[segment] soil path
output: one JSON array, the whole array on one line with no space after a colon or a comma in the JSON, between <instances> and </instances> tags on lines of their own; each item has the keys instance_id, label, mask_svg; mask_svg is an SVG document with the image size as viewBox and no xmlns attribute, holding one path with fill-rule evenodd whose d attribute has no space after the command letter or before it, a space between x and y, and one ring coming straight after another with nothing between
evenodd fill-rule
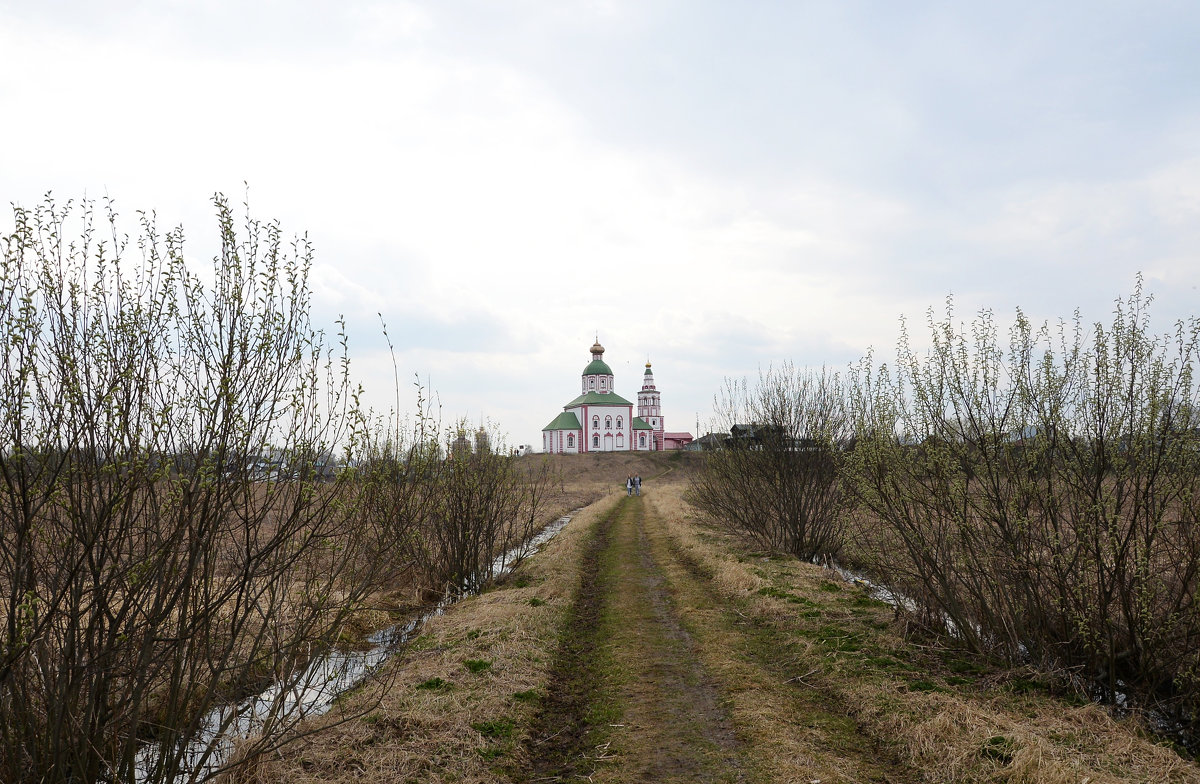
<instances>
[{"instance_id":1,"label":"soil path","mask_svg":"<svg viewBox=\"0 0 1200 784\"><path fill-rule=\"evenodd\" d=\"M780 732L804 737L806 780L895 782L913 780L908 771L892 763L825 694L796 682L771 652L779 650L778 640L764 640L734 607L726 605L678 547L642 497L624 498L596 524L584 553L580 582L561 640L549 686L526 745L528 766L513 776L518 781L673 782L755 782L776 780L780 773L772 759ZM784 718L776 727L758 726L740 719L769 701Z\"/></svg>"},{"instance_id":2,"label":"soil path","mask_svg":"<svg viewBox=\"0 0 1200 784\"><path fill-rule=\"evenodd\" d=\"M617 604L610 613L615 623L611 640L616 698L624 713L613 743L624 762L602 779L621 781L745 782L744 766L732 724L722 704L720 690L701 664L697 644L678 613L673 591L647 533L646 507L639 497L629 501L614 540Z\"/></svg>"},{"instance_id":3,"label":"soil path","mask_svg":"<svg viewBox=\"0 0 1200 784\"><path fill-rule=\"evenodd\" d=\"M608 598L610 580L601 568L601 559L610 547L617 511L615 510L598 521L583 552L580 565L580 583L571 609L568 614L548 686L539 711L532 722L527 745L529 764L526 769L515 772L513 778L518 781L545 781L566 780L587 775L595 768L596 730L592 706L596 702L600 663L601 616Z\"/></svg>"},{"instance_id":4,"label":"soil path","mask_svg":"<svg viewBox=\"0 0 1200 784\"><path fill-rule=\"evenodd\" d=\"M646 533L646 508L640 497L624 498L609 515L599 521L584 555L580 584L542 708L534 723L528 748L531 760L525 781L549 781L588 778L595 781L712 782L744 781L742 756L716 685L704 675L693 638L676 611L665 574L657 562Z\"/></svg>"}]
</instances>

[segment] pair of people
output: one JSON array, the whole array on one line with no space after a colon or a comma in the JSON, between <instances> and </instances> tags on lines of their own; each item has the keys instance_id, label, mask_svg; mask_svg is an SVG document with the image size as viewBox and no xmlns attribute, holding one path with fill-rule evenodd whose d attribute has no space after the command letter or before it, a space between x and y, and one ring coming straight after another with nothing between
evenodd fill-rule
<instances>
[{"instance_id":1,"label":"pair of people","mask_svg":"<svg viewBox=\"0 0 1200 784\"><path fill-rule=\"evenodd\" d=\"M630 474L627 478L626 486L627 492L627 496L632 495L636 495L640 496L640 490L642 481L640 475L634 475Z\"/></svg>"}]
</instances>

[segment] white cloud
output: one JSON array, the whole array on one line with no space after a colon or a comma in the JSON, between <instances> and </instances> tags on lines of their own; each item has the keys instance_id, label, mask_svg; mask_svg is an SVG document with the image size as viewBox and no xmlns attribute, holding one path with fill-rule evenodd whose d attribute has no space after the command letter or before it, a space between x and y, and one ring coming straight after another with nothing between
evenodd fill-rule
<instances>
[{"instance_id":1,"label":"white cloud","mask_svg":"<svg viewBox=\"0 0 1200 784\"><path fill-rule=\"evenodd\" d=\"M903 14L869 3L822 9L776 6L750 12L716 3L529 2L516 5L353 2L337 6L219 1L202 4L44 4L0 11L0 101L11 120L0 131L0 188L7 199L28 203L50 188L63 197L111 193L124 213L154 207L163 226L184 222L194 259L212 256L211 192L222 190L237 204L248 181L252 213L309 234L318 251L312 280L319 319L344 313L374 400L392 401L392 375L375 313L382 312L397 347L401 381L427 376L453 411L496 418L519 442L529 441L572 395L597 329L627 398L635 394L646 353L654 363L672 428L704 414L723 376L743 376L777 360L840 365L871 347L890 349L901 313L917 319L953 291L961 313L1025 305L1034 317L1068 315L1078 305L1100 317L1143 269L1166 317L1195 312L1200 201L1199 105L1189 86L1197 57L1161 22L1094 15L1079 29L1069 13L1035 6L1002 14L925 4ZM1174 27L1196 29L1186 14Z\"/></svg>"}]
</instances>

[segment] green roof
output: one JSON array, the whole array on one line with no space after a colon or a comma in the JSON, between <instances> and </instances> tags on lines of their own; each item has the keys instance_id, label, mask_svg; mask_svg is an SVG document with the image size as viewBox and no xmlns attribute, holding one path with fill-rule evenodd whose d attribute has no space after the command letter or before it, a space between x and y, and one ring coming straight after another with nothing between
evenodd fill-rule
<instances>
[{"instance_id":1,"label":"green roof","mask_svg":"<svg viewBox=\"0 0 1200 784\"><path fill-rule=\"evenodd\" d=\"M577 430L582 429L579 420L573 412L565 411L556 417L553 421L543 428L543 431L560 430Z\"/></svg>"},{"instance_id":2,"label":"green roof","mask_svg":"<svg viewBox=\"0 0 1200 784\"><path fill-rule=\"evenodd\" d=\"M563 409L571 408L582 405L633 406L631 402L614 393L602 393L590 391L572 400Z\"/></svg>"},{"instance_id":3,"label":"green roof","mask_svg":"<svg viewBox=\"0 0 1200 784\"><path fill-rule=\"evenodd\" d=\"M654 428L640 417L634 417L632 420L632 430L653 430Z\"/></svg>"},{"instance_id":4,"label":"green roof","mask_svg":"<svg viewBox=\"0 0 1200 784\"><path fill-rule=\"evenodd\" d=\"M609 375L613 375L611 368L603 360L595 359L587 365L583 371L582 375L593 375L598 374Z\"/></svg>"}]
</instances>

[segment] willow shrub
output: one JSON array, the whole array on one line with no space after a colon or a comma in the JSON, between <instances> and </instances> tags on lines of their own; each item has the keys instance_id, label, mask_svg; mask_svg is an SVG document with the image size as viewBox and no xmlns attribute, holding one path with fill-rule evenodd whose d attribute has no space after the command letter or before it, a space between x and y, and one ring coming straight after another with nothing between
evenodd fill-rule
<instances>
[{"instance_id":1,"label":"willow shrub","mask_svg":"<svg viewBox=\"0 0 1200 784\"><path fill-rule=\"evenodd\" d=\"M932 349L918 354L903 333L896 363L889 368L868 357L853 370L850 387L858 439L847 465L847 477L868 517L862 531L870 540L870 569L917 601L902 609L979 651L1068 672L1108 701L1123 693L1191 723L1200 704L1200 609L1196 604L1200 562L1200 420L1194 371L1200 345L1200 319L1189 319L1164 336L1150 332L1148 305L1140 285L1128 299L1118 300L1111 324L1068 322L1035 328L1019 311L1005 343L990 312L981 312L968 327L956 325L950 305L943 320L928 318Z\"/></svg>"},{"instance_id":2,"label":"willow shrub","mask_svg":"<svg viewBox=\"0 0 1200 784\"><path fill-rule=\"evenodd\" d=\"M146 215L132 240L120 233L116 213L90 204L17 208L0 263L0 718L0 781L171 781L188 769L201 781L274 748L293 735L299 714L286 711L292 697L312 686L308 660L337 641L348 618L388 575L381 528L364 524L352 472L333 473L328 458L336 447L352 451L365 435L342 344L331 348L309 321L309 245L283 238L278 226L247 219L240 228L224 198L216 197L219 249L207 283L185 263L182 229L160 234ZM281 687L260 708L255 737L240 744L236 760L223 755L214 734L235 729L246 717L216 712L273 680Z\"/></svg>"},{"instance_id":3,"label":"willow shrub","mask_svg":"<svg viewBox=\"0 0 1200 784\"><path fill-rule=\"evenodd\" d=\"M842 544L843 521L842 517L843 484L838 474L839 461L850 432L840 380L834 373L799 370L787 364L760 374L757 384L728 380L717 401L718 429L732 432L725 447L706 453L701 471L692 480L689 499L714 520L765 549L789 553L805 559L837 553Z\"/></svg>"},{"instance_id":4,"label":"willow shrub","mask_svg":"<svg viewBox=\"0 0 1200 784\"><path fill-rule=\"evenodd\" d=\"M549 463L513 457L495 427L472 429L462 419L445 431L431 422L419 432L394 482L384 486L384 492L402 499L395 505L401 511L392 518L404 521L405 543L401 551L414 568L417 586L431 599L476 591L496 577L500 568L510 569L528 554L525 545L549 521L543 519L551 476Z\"/></svg>"}]
</instances>

